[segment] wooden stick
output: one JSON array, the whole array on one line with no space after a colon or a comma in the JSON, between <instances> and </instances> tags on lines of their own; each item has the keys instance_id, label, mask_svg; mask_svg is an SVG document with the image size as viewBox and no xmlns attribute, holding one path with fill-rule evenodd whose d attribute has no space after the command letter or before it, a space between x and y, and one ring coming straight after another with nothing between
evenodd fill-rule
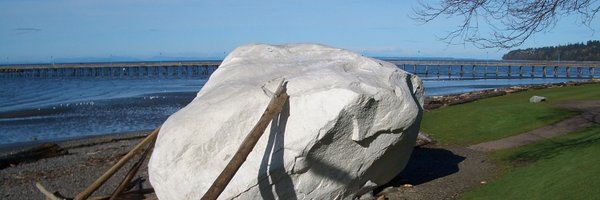
<instances>
[{"instance_id":1,"label":"wooden stick","mask_svg":"<svg viewBox=\"0 0 600 200\"><path fill-rule=\"evenodd\" d=\"M96 180L89 186L75 197L74 200L81 200L86 199L101 186L129 160L137 153L147 144L154 140L157 136L160 129L160 127L158 127L142 141L138 144L114 165L100 177Z\"/></svg>"},{"instance_id":2,"label":"wooden stick","mask_svg":"<svg viewBox=\"0 0 600 200\"><path fill-rule=\"evenodd\" d=\"M201 199L204 200L215 200L222 192L244 162L258 141L275 114L280 113L288 97L286 93L284 80L282 79L276 91L273 95L266 109L256 125L250 132L243 141L237 151L228 164Z\"/></svg>"},{"instance_id":3,"label":"wooden stick","mask_svg":"<svg viewBox=\"0 0 600 200\"><path fill-rule=\"evenodd\" d=\"M43 193L46 198L52 200L63 200L62 198L58 197L52 193L47 190L41 183L37 182L36 181L35 185L38 189L39 191Z\"/></svg>"},{"instance_id":4,"label":"wooden stick","mask_svg":"<svg viewBox=\"0 0 600 200\"><path fill-rule=\"evenodd\" d=\"M145 159L151 150L152 148L153 150L154 145L153 145L156 140L156 137L148 146L139 159L130 169L122 181L115 190L112 194L109 200L113 200L117 198L126 188L130 183L130 181L134 178Z\"/></svg>"}]
</instances>

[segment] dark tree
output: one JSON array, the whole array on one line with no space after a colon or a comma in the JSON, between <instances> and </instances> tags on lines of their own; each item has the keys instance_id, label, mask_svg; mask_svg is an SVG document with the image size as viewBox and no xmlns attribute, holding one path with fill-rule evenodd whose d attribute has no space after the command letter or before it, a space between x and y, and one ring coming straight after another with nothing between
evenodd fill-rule
<instances>
[{"instance_id":1,"label":"dark tree","mask_svg":"<svg viewBox=\"0 0 600 200\"><path fill-rule=\"evenodd\" d=\"M413 18L421 22L426 23L440 17L460 17L463 19L456 29L451 31L445 36L441 38L451 44L455 44L458 39L463 44L466 42L471 43L480 48L511 48L516 47L522 44L535 33L551 30L561 17L569 15L577 15L577 22L588 27L592 30L594 28L589 26L600 9L600 0L439 0L433 5L420 0L420 6L414 9L414 14ZM480 26L486 24L491 30L491 32L479 32Z\"/></svg>"},{"instance_id":2,"label":"dark tree","mask_svg":"<svg viewBox=\"0 0 600 200\"><path fill-rule=\"evenodd\" d=\"M585 43L581 43L562 45L551 47L532 48L524 49L520 49L511 51L503 56L503 60L556 60L581 61L600 61L600 40L592 40Z\"/></svg>"}]
</instances>

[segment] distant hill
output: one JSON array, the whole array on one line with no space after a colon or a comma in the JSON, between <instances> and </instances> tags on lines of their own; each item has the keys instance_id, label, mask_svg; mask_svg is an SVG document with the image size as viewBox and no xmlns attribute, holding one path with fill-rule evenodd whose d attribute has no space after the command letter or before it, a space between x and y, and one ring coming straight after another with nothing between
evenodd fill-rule
<instances>
[{"instance_id":1,"label":"distant hill","mask_svg":"<svg viewBox=\"0 0 600 200\"><path fill-rule=\"evenodd\" d=\"M165 56L157 57L159 56L143 58L123 56L113 56L111 57L83 57L61 58L57 58L53 61L56 63L93 63L126 62L157 62L164 61L162 62L169 61L188 61L211 60L223 60L223 57L194 57L172 56Z\"/></svg>"},{"instance_id":2,"label":"distant hill","mask_svg":"<svg viewBox=\"0 0 600 200\"><path fill-rule=\"evenodd\" d=\"M600 61L600 41L596 40L590 40L586 44L582 43L563 45L551 47L533 48L513 50L506 54L501 58L504 60L555 60L584 61Z\"/></svg>"}]
</instances>

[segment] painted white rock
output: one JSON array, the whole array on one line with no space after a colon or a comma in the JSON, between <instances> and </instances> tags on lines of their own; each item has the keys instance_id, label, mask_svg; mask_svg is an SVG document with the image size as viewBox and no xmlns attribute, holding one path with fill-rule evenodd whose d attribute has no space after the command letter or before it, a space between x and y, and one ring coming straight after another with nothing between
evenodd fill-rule
<instances>
[{"instance_id":1,"label":"painted white rock","mask_svg":"<svg viewBox=\"0 0 600 200\"><path fill-rule=\"evenodd\" d=\"M278 82L284 77L287 82L287 92L290 97L281 114L274 119L235 176L221 195L221 199L349 199L359 196L387 182L403 169L409 158L417 136L422 115L423 93L422 82L418 77L404 72L391 63L365 57L345 50L310 44L300 44L277 46L258 44L239 47L227 57L190 104L168 118L162 127L149 164L150 181L160 199L199 199L207 190L229 161L245 137L257 122L265 109Z\"/></svg>"}]
</instances>

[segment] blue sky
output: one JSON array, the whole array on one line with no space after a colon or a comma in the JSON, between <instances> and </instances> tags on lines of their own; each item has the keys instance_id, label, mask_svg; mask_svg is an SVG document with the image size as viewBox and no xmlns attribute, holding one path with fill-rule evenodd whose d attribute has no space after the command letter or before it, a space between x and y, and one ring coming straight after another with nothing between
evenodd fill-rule
<instances>
[{"instance_id":1,"label":"blue sky","mask_svg":"<svg viewBox=\"0 0 600 200\"><path fill-rule=\"evenodd\" d=\"M0 64L22 62L49 62L53 59L122 57L144 59L151 59L159 57L204 58L220 58L238 46L250 43L268 43L275 44L312 42L351 50L370 56L483 58L498 59L508 50L498 49L479 49L471 45L449 45L437 39L460 24L458 19L442 19L423 25L409 19L415 0L373 0L369 1L341 0L330 1L326 0L250 1L246 2L223 0L216 1L154 0L143 1L139 0L122 1L118 0L91 1L87 0L0 0ZM550 31L537 34L520 48L563 44L598 39L598 35L588 28L575 24L575 17L565 17ZM590 27L600 27L600 20L596 19Z\"/></svg>"}]
</instances>

